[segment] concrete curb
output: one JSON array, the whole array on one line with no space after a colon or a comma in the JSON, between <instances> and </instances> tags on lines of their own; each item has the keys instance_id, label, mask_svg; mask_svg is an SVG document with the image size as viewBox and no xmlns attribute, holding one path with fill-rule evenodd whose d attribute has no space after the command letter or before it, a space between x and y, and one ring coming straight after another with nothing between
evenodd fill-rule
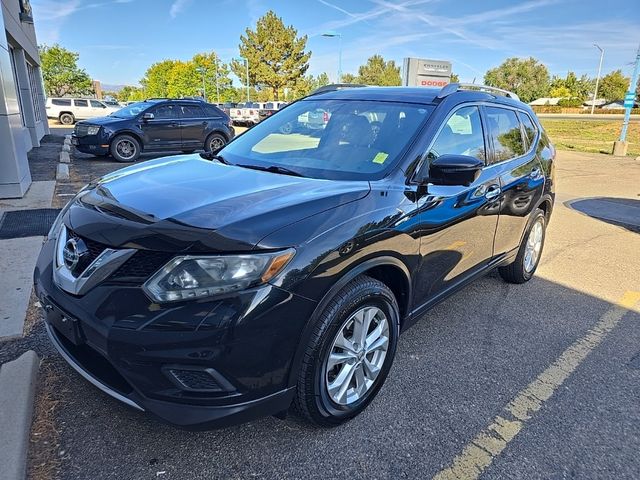
<instances>
[{"instance_id":1,"label":"concrete curb","mask_svg":"<svg viewBox=\"0 0 640 480\"><path fill-rule=\"evenodd\" d=\"M70 152L71 150L70 144L65 144L67 143L63 144L62 149L63 152Z\"/></svg>"},{"instance_id":2,"label":"concrete curb","mask_svg":"<svg viewBox=\"0 0 640 480\"><path fill-rule=\"evenodd\" d=\"M69 152L65 151L61 151L60 153L59 160L62 163L70 163L70 159Z\"/></svg>"},{"instance_id":3,"label":"concrete curb","mask_svg":"<svg viewBox=\"0 0 640 480\"><path fill-rule=\"evenodd\" d=\"M3 480L24 480L26 473L26 466L33 412L33 407L40 360L34 351L27 351L15 360L2 365L0 369L0 462L2 466L1 476Z\"/></svg>"},{"instance_id":4,"label":"concrete curb","mask_svg":"<svg viewBox=\"0 0 640 480\"><path fill-rule=\"evenodd\" d=\"M59 163L57 167L56 176L56 180L65 180L69 179L69 165L65 163Z\"/></svg>"}]
</instances>

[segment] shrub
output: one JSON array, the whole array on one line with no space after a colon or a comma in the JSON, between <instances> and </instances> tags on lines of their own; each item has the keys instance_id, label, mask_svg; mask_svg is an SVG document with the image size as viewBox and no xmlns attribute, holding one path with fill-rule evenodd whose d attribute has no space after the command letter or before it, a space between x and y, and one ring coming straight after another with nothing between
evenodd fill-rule
<instances>
[{"instance_id":1,"label":"shrub","mask_svg":"<svg viewBox=\"0 0 640 480\"><path fill-rule=\"evenodd\" d=\"M558 105L558 106L563 107L581 107L583 103L581 99L573 97L574 98L563 98L559 100Z\"/></svg>"}]
</instances>

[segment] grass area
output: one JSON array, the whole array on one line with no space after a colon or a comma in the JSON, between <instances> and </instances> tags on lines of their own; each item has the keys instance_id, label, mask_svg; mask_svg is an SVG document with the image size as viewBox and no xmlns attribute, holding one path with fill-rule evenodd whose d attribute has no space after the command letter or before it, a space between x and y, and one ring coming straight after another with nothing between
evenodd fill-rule
<instances>
[{"instance_id":1,"label":"grass area","mask_svg":"<svg viewBox=\"0 0 640 480\"><path fill-rule=\"evenodd\" d=\"M587 152L612 154L613 142L619 138L622 124L621 120L612 121L608 120L598 121L574 119L561 119L539 118L542 124L553 143L559 149ZM632 122L629 126L627 136L629 144L628 156L640 156L640 123Z\"/></svg>"}]
</instances>

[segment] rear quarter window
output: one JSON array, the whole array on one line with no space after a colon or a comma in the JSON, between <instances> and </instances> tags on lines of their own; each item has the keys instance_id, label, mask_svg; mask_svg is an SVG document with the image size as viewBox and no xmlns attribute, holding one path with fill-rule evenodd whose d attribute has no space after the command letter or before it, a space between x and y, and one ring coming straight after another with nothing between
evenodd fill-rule
<instances>
[{"instance_id":1,"label":"rear quarter window","mask_svg":"<svg viewBox=\"0 0 640 480\"><path fill-rule=\"evenodd\" d=\"M213 105L205 105L204 107L206 115L210 117L221 117L224 115L222 111L218 108Z\"/></svg>"}]
</instances>

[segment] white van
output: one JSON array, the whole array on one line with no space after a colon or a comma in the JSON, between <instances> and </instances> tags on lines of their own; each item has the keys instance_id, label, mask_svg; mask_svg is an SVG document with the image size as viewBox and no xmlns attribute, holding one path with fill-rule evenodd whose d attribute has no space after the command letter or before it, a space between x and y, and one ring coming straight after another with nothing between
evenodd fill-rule
<instances>
[{"instance_id":1,"label":"white van","mask_svg":"<svg viewBox=\"0 0 640 480\"><path fill-rule=\"evenodd\" d=\"M95 99L69 98L47 98L46 107L47 117L57 119L64 125L72 125L78 120L82 120L95 117L105 116L120 109L120 107L116 107L107 105L103 102Z\"/></svg>"}]
</instances>

